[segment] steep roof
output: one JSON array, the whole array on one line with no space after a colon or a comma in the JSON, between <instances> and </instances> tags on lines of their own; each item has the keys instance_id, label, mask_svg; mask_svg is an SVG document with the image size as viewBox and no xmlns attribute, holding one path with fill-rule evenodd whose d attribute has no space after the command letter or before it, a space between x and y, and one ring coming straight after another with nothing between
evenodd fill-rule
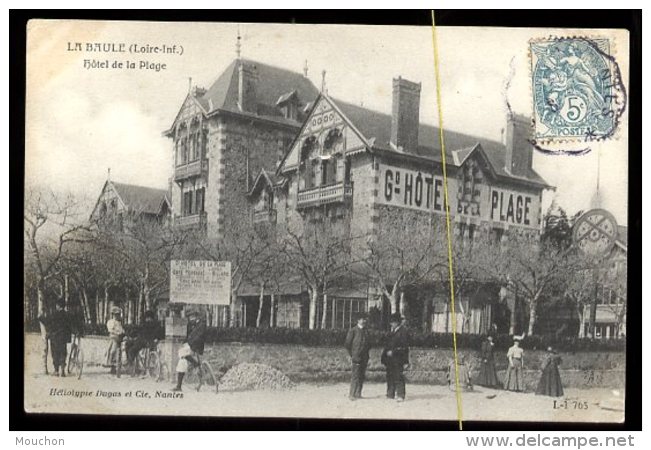
<instances>
[{"instance_id":1,"label":"steep roof","mask_svg":"<svg viewBox=\"0 0 651 450\"><path fill-rule=\"evenodd\" d=\"M618 241L627 247L628 241L627 237L628 231L628 227L626 226L619 225L618 228L618 232L617 241Z\"/></svg>"},{"instance_id":2,"label":"steep roof","mask_svg":"<svg viewBox=\"0 0 651 450\"><path fill-rule=\"evenodd\" d=\"M507 172L505 168L506 149L504 144L483 138L444 129L444 135L446 151L446 161L448 165L459 166L479 144L484 152L497 176L510 179L517 179L541 185L548 186L544 179L531 168L526 177L518 177ZM406 154L395 149L390 145L391 129L391 115L375 111L338 100L332 99L342 112L369 141L373 141L373 148L395 153L397 155ZM419 145L415 152L410 153L441 163L441 153L439 137L439 128L431 125L421 123L419 129Z\"/></svg>"},{"instance_id":3,"label":"steep roof","mask_svg":"<svg viewBox=\"0 0 651 450\"><path fill-rule=\"evenodd\" d=\"M256 193L260 188L266 184L267 186L272 187L278 186L282 184L286 179L282 177L278 176L274 172L269 172L262 168L258 174L250 190L246 195L252 195Z\"/></svg>"},{"instance_id":4,"label":"steep roof","mask_svg":"<svg viewBox=\"0 0 651 450\"><path fill-rule=\"evenodd\" d=\"M163 203L168 202L166 190L115 182L110 181L126 207L132 210L143 213L158 214Z\"/></svg>"},{"instance_id":5,"label":"steep roof","mask_svg":"<svg viewBox=\"0 0 651 450\"><path fill-rule=\"evenodd\" d=\"M209 88L203 94L196 97L205 110L209 112L220 110L236 113L242 113L238 105L238 72L239 64L243 64L252 69L256 74L258 79L255 90L256 100L258 104L258 116L288 122L299 126L298 122L284 118L276 105L280 98L295 92L301 105L306 105L317 97L319 92L309 79L299 73L250 60L240 59L232 62Z\"/></svg>"}]
</instances>

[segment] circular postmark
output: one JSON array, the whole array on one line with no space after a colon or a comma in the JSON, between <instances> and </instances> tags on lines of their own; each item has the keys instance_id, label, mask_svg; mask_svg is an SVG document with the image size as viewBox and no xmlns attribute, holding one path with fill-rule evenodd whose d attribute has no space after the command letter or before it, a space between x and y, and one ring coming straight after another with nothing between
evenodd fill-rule
<instances>
[{"instance_id":1,"label":"circular postmark","mask_svg":"<svg viewBox=\"0 0 651 450\"><path fill-rule=\"evenodd\" d=\"M572 231L572 236L573 242L586 256L595 257L600 257L606 255L613 247L617 238L618 228L616 221L612 214L605 210L601 209L593 209L583 214L576 222Z\"/></svg>"},{"instance_id":2,"label":"circular postmark","mask_svg":"<svg viewBox=\"0 0 651 450\"><path fill-rule=\"evenodd\" d=\"M579 37L551 38L530 41L532 65L532 80L534 115L534 138L532 144L543 151L543 144L563 142L584 142L604 140L612 137L617 129L627 104L627 95L618 64L610 54L611 44L609 39Z\"/></svg>"}]
</instances>

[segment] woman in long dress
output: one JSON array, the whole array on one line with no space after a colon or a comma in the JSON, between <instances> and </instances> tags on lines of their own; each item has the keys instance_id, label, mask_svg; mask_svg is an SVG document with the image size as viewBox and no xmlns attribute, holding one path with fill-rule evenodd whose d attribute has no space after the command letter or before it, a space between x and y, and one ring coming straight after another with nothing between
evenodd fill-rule
<instances>
[{"instance_id":1,"label":"woman in long dress","mask_svg":"<svg viewBox=\"0 0 651 450\"><path fill-rule=\"evenodd\" d=\"M477 382L478 385L491 388L497 388L501 386L498 380L494 357L494 345L492 336L488 336L486 340L482 343L481 350L481 363L479 376Z\"/></svg>"},{"instance_id":2,"label":"woman in long dress","mask_svg":"<svg viewBox=\"0 0 651 450\"><path fill-rule=\"evenodd\" d=\"M509 361L509 365L506 376L504 385L505 389L510 391L521 392L524 390L523 379L523 358L524 350L519 346L520 340L518 337L514 338L514 343L512 347L510 347L507 353L507 357Z\"/></svg>"},{"instance_id":3,"label":"woman in long dress","mask_svg":"<svg viewBox=\"0 0 651 450\"><path fill-rule=\"evenodd\" d=\"M543 364L541 377L536 391L536 395L542 395L554 397L559 397L563 396L563 388L558 367L561 362L560 356L549 346L547 358Z\"/></svg>"}]
</instances>

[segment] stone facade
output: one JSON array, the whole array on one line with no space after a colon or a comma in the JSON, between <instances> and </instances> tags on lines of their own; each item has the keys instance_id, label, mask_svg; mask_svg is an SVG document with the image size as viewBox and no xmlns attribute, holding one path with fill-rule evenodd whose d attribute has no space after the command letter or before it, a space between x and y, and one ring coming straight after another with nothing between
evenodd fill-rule
<instances>
[{"instance_id":1,"label":"stone facade","mask_svg":"<svg viewBox=\"0 0 651 450\"><path fill-rule=\"evenodd\" d=\"M172 197L175 215L182 222L188 210L183 207L188 181L204 188L200 219L190 223L204 227L210 236L230 239L262 222L270 224L280 238L287 230L299 236L313 226L326 226L332 234L351 237L351 254L363 258L370 238L410 244L423 239L436 241L435 252L446 256L444 193L441 157L437 129L419 123L420 84L399 78L393 80L394 92L392 114L386 115L355 106L303 88L287 92L287 81L292 80L299 86L306 81L297 74L274 71L258 63L235 63L227 77L233 85L224 91L237 93L229 107L229 100L215 95L223 82L218 81L208 90L195 90L189 94L169 135L174 138L176 151L175 180ZM525 118L508 116L505 143L498 143L448 131L446 139L447 182L454 239L468 240L504 239L511 234L525 235L534 241L540 234L542 190L550 188L531 168L533 150L526 140ZM372 302L382 308L381 287L363 279L358 286L337 294L330 292L331 299L323 301L335 325L335 314L349 315L341 324L348 327L357 314L368 311ZM178 145L185 132L191 143L194 123L202 129L198 136L199 154L207 163L191 169L191 176L179 175L179 152L187 151ZM416 303L411 309L428 316L431 312L428 305L446 288L429 286L429 299L410 293ZM249 293L243 307L257 310L259 300ZM289 293L303 308L307 293L297 295L296 286ZM286 78L285 82L272 86L274 77ZM223 109L215 105L213 99L223 100ZM402 295L409 291L409 286L401 286ZM305 289L306 282L293 283ZM394 283L390 275L385 282Z\"/></svg>"}]
</instances>

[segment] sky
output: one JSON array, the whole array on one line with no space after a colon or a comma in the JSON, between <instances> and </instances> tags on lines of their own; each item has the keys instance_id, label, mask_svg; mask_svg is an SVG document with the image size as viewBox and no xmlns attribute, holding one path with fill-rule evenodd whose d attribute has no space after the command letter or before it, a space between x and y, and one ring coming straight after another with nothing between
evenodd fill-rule
<instances>
[{"instance_id":1,"label":"sky","mask_svg":"<svg viewBox=\"0 0 651 450\"><path fill-rule=\"evenodd\" d=\"M172 142L161 134L170 127L187 93L190 76L193 85L208 88L234 58L238 26L242 37L241 52L243 57L302 73L307 60L308 76L319 88L324 70L328 95L390 114L392 78L399 76L422 83L420 121L438 125L432 27L261 24L161 23L145 22L31 21L28 28L26 164L26 184L71 192L93 205L111 169L111 180L166 189L172 170ZM437 31L441 82L441 105L444 128L499 141L506 122L507 101L516 113L532 115L528 42L533 37L580 35L582 30L565 30L438 27ZM627 223L627 129L621 126L613 140L590 144L592 151L582 156L534 154L533 168L556 190L545 193L543 209L553 200L570 213L588 209L596 186L599 166L602 207L612 212L621 226ZM144 55L78 52L67 51L69 42L94 42L183 46L183 55ZM84 59L165 63L166 70L136 69L84 69ZM627 34L602 31L612 38L614 55L628 55ZM628 61L618 61L624 77L628 77Z\"/></svg>"}]
</instances>

